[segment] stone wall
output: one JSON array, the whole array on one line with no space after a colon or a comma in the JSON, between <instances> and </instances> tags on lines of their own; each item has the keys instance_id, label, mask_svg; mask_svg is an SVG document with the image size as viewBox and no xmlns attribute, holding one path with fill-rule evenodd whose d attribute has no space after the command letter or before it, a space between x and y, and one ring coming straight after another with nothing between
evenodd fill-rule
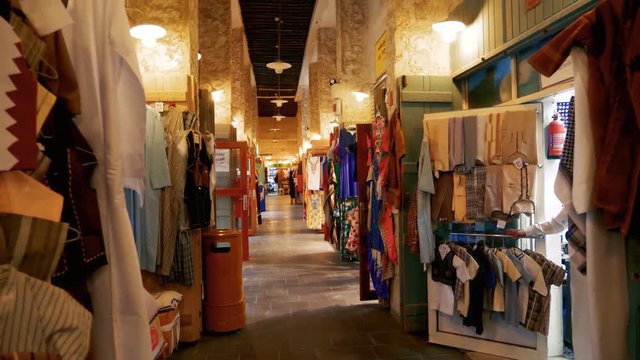
<instances>
[{"instance_id":1,"label":"stone wall","mask_svg":"<svg viewBox=\"0 0 640 360\"><path fill-rule=\"evenodd\" d=\"M202 57L200 64L200 86L224 90L225 94L221 100L215 104L215 124L229 124L232 119L231 107L232 75L230 70L231 62L231 53L229 49L231 45L231 5L230 0L208 0L198 2L199 15L198 20L200 50Z\"/></svg>"},{"instance_id":2,"label":"stone wall","mask_svg":"<svg viewBox=\"0 0 640 360\"><path fill-rule=\"evenodd\" d=\"M319 134L321 129L320 128L320 109L319 105L320 103L319 98L320 94L319 83L319 67L318 63L310 63L309 66L309 85L310 107L309 130L310 134Z\"/></svg>"},{"instance_id":3,"label":"stone wall","mask_svg":"<svg viewBox=\"0 0 640 360\"><path fill-rule=\"evenodd\" d=\"M342 121L346 124L364 123L370 121L369 117L371 104L370 99L366 99L362 102L357 102L351 92L367 90L370 84L367 75L367 55L366 47L370 45L367 40L368 10L367 0L336 0L337 34L337 67L339 86L334 87L334 97L342 99Z\"/></svg>"}]
</instances>

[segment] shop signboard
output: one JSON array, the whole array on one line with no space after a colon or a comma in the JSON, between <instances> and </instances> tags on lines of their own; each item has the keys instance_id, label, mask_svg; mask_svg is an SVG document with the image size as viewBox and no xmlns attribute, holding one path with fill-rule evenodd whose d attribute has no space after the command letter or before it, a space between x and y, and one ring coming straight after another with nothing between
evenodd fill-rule
<instances>
[{"instance_id":1,"label":"shop signboard","mask_svg":"<svg viewBox=\"0 0 640 360\"><path fill-rule=\"evenodd\" d=\"M215 154L215 168L217 172L229 172L230 170L230 149L216 149Z\"/></svg>"},{"instance_id":2,"label":"shop signboard","mask_svg":"<svg viewBox=\"0 0 640 360\"><path fill-rule=\"evenodd\" d=\"M386 32L384 32L377 41L375 45L375 68L376 78L378 78L386 72L387 61L386 38Z\"/></svg>"}]
</instances>

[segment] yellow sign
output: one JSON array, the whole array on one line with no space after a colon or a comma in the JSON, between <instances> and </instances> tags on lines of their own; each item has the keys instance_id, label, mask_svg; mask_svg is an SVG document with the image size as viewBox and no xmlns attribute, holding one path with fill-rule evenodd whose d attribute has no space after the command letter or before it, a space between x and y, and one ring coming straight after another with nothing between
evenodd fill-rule
<instances>
[{"instance_id":1,"label":"yellow sign","mask_svg":"<svg viewBox=\"0 0 640 360\"><path fill-rule=\"evenodd\" d=\"M384 32L377 41L375 45L375 67L376 79L382 75L386 72L387 64L386 36L386 32Z\"/></svg>"}]
</instances>

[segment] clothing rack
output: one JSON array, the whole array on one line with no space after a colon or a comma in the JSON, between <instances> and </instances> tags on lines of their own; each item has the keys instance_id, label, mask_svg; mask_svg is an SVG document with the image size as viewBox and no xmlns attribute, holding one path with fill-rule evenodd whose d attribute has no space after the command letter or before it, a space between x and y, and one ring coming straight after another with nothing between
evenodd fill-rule
<instances>
[{"instance_id":1,"label":"clothing rack","mask_svg":"<svg viewBox=\"0 0 640 360\"><path fill-rule=\"evenodd\" d=\"M480 233L461 233L451 232L453 233L449 233L449 235L464 236L485 237L489 237L508 238L516 240L521 239L527 238L530 239L538 239L542 237L542 235L532 236L513 237L509 235L503 234Z\"/></svg>"}]
</instances>

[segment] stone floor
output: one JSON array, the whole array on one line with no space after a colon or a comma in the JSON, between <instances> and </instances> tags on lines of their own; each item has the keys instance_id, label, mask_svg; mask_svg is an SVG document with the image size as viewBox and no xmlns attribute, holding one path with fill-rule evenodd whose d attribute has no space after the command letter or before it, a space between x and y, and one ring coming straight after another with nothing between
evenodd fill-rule
<instances>
[{"instance_id":1,"label":"stone floor","mask_svg":"<svg viewBox=\"0 0 640 360\"><path fill-rule=\"evenodd\" d=\"M244 283L246 302L247 326L234 334L206 336L195 345L184 346L174 355L173 359L218 359L222 360L267 359L272 360L301 359L305 360L380 359L465 359L459 350L427 344L425 335L403 334L387 309L375 302L360 302L358 296L358 264L340 262L339 255L318 233L307 230L302 219L302 206L289 204L289 196L269 196L267 203L267 212L263 214L258 234L250 239L250 261L244 264Z\"/></svg>"}]
</instances>

